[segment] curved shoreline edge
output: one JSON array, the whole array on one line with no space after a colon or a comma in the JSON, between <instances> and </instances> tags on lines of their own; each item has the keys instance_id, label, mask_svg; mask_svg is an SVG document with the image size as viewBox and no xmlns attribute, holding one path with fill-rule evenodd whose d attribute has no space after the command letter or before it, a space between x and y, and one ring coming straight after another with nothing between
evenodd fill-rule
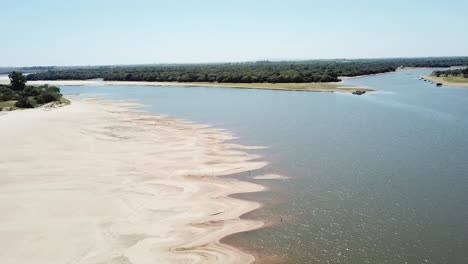
<instances>
[{"instance_id":1,"label":"curved shoreline edge","mask_svg":"<svg viewBox=\"0 0 468 264\"><path fill-rule=\"evenodd\" d=\"M153 87L164 86L187 87L208 87L221 88L244 89L272 90L277 91L290 91L313 92L330 92L351 93L360 90L368 92L376 91L368 87L359 87L347 85L342 82L304 83L227 83L185 82L159 82L137 81L106 81L98 79L93 79L89 80L52 80L28 81L28 84L33 85L44 85L46 84L58 86L100 86L104 85L111 86L146 86ZM8 80L0 80L0 84L7 84Z\"/></svg>"},{"instance_id":2,"label":"curved shoreline edge","mask_svg":"<svg viewBox=\"0 0 468 264\"><path fill-rule=\"evenodd\" d=\"M14 111L0 117L0 143L8 155L0 156L0 169L3 175L0 181L0 210L8 213L0 216L0 243L7 253L1 258L8 263L79 263L118 262L145 263L151 261L158 263L250 263L255 260L253 256L221 242L222 237L259 228L265 224L259 221L241 219L240 216L260 207L260 203L230 198L230 194L263 191L264 186L220 176L258 169L268 165L257 156L242 151L249 148L226 142L234 137L227 131L142 112L134 109L138 105L124 102L72 98L72 105L51 110L37 109ZM22 241L34 241L40 239L41 243L24 246Z\"/></svg>"}]
</instances>

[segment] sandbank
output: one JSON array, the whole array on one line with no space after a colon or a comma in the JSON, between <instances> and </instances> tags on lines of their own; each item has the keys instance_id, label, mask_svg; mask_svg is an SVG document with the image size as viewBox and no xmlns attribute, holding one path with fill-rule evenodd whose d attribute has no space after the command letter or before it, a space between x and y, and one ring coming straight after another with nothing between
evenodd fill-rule
<instances>
[{"instance_id":1,"label":"sandbank","mask_svg":"<svg viewBox=\"0 0 468 264\"><path fill-rule=\"evenodd\" d=\"M430 75L427 75L422 77L422 78L433 82L434 83L441 83L445 86L455 87L459 87L468 88L468 80L467 78L465 82L455 82L450 80L445 77L438 77Z\"/></svg>"},{"instance_id":2,"label":"sandbank","mask_svg":"<svg viewBox=\"0 0 468 264\"><path fill-rule=\"evenodd\" d=\"M72 80L28 81L28 85L42 85L46 84L58 86L101 86L105 85L110 86L174 86L197 87L221 87L226 88L249 89L277 90L286 91L326 92L336 92L351 93L358 90L365 91L373 91L375 90L365 87L358 87L347 85L345 85L341 82L315 83L219 83L197 82L157 82L135 81L106 81L99 79L94 79L90 80ZM9 80L5 79L0 79L0 84L8 84Z\"/></svg>"},{"instance_id":3,"label":"sandbank","mask_svg":"<svg viewBox=\"0 0 468 264\"><path fill-rule=\"evenodd\" d=\"M16 264L42 263L47 264L126 263L252 263L255 257L220 242L221 238L231 234L261 227L264 222L240 219L241 215L258 208L261 204L232 198L229 194L264 190L262 186L225 177L217 177L261 168L266 165L258 156L244 152L241 146L225 142L233 137L230 132L134 110L135 104L89 99L73 98L70 105L53 109L39 109L19 110L0 115L0 144L2 148L0 159L0 255L3 263Z\"/></svg>"}]
</instances>

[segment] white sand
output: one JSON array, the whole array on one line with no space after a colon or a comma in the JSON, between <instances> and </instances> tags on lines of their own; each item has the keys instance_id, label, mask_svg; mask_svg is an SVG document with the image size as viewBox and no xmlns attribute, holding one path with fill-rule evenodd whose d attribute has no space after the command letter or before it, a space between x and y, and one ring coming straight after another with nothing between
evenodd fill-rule
<instances>
[{"instance_id":1,"label":"white sand","mask_svg":"<svg viewBox=\"0 0 468 264\"><path fill-rule=\"evenodd\" d=\"M282 175L276 174L266 174L262 175L258 175L251 178L253 179L260 180L275 180L288 179L288 177Z\"/></svg>"},{"instance_id":2,"label":"white sand","mask_svg":"<svg viewBox=\"0 0 468 264\"><path fill-rule=\"evenodd\" d=\"M250 263L254 260L252 256L219 242L221 238L229 234L261 227L264 223L239 219L240 215L259 207L257 203L229 198L228 194L263 190L262 186L213 176L252 170L265 166L265 162L253 161L257 157L223 142L232 136L227 132L130 110L131 104L75 99L71 105L51 110L38 109L15 111L0 116L0 213L0 259L2 263L23 264L145 263Z\"/></svg>"}]
</instances>

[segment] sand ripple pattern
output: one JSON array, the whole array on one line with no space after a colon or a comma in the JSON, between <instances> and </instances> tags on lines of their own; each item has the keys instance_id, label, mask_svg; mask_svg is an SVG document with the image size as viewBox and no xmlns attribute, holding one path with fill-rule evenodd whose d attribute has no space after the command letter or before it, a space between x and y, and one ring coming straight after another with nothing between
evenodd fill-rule
<instances>
[{"instance_id":1,"label":"sand ripple pattern","mask_svg":"<svg viewBox=\"0 0 468 264\"><path fill-rule=\"evenodd\" d=\"M39 109L16 111L0 116L0 144L2 151L0 162L0 256L2 263L16 264L23 263L71 264L100 263L146 263L252 263L254 257L218 241L226 235L261 227L263 222L240 220L239 216L260 206L256 203L228 197L232 193L261 191L263 186L231 179L215 177L260 168L266 165L258 156L246 153L241 146L225 143L233 137L229 132L161 116L147 114L134 110L134 104L90 99L73 98L71 105L49 111Z\"/></svg>"}]
</instances>

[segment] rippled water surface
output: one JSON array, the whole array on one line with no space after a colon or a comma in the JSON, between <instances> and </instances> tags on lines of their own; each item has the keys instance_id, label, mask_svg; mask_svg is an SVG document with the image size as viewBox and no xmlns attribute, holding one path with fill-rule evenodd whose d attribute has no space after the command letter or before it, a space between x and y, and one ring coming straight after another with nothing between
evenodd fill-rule
<instances>
[{"instance_id":1,"label":"rippled water surface","mask_svg":"<svg viewBox=\"0 0 468 264\"><path fill-rule=\"evenodd\" d=\"M279 173L289 176L290 180L258 181L269 186L270 191L240 196L266 203L263 208L245 216L267 220L271 227L230 237L226 240L259 256L259 261L270 263L468 263L468 119L468 89L437 87L417 79L431 69L402 71L347 80L349 84L369 86L380 91L360 96L346 94L184 87L102 86L61 87L64 92L97 95L112 99L134 99L147 105L144 110L231 129L238 137L241 143L270 146L260 152L271 164L257 173Z\"/></svg>"}]
</instances>

